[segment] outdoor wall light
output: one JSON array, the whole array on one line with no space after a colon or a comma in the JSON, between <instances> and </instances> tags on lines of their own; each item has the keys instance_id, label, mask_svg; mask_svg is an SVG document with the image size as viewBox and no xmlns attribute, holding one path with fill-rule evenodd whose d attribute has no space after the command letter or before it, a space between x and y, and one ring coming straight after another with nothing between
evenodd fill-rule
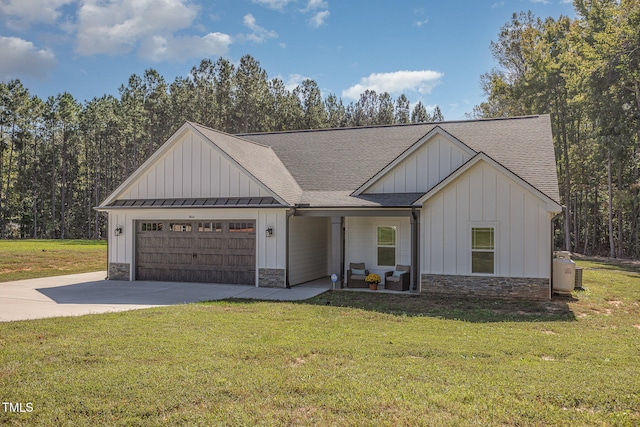
<instances>
[{"instance_id":1,"label":"outdoor wall light","mask_svg":"<svg viewBox=\"0 0 640 427\"><path fill-rule=\"evenodd\" d=\"M274 232L273 227L269 226L268 227L266 230L266 237L272 237Z\"/></svg>"},{"instance_id":2,"label":"outdoor wall light","mask_svg":"<svg viewBox=\"0 0 640 427\"><path fill-rule=\"evenodd\" d=\"M122 227L120 225L116 225L114 232L115 236L120 236L122 233Z\"/></svg>"}]
</instances>

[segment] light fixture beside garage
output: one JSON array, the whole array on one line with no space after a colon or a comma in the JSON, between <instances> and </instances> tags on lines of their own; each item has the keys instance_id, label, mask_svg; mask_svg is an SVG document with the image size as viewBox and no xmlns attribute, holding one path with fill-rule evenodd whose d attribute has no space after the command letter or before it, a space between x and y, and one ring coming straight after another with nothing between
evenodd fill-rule
<instances>
[{"instance_id":1,"label":"light fixture beside garage","mask_svg":"<svg viewBox=\"0 0 640 427\"><path fill-rule=\"evenodd\" d=\"M122 233L122 226L118 225L117 224L114 230L114 235L116 236L120 236Z\"/></svg>"},{"instance_id":2,"label":"light fixture beside garage","mask_svg":"<svg viewBox=\"0 0 640 427\"><path fill-rule=\"evenodd\" d=\"M274 233L273 227L272 226L268 226L268 228L266 230L266 237L272 237Z\"/></svg>"}]
</instances>

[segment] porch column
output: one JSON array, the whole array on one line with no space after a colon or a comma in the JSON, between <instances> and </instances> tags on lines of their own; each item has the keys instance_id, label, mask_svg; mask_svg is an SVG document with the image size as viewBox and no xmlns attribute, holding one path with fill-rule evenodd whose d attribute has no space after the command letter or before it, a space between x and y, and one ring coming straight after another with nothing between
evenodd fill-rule
<instances>
[{"instance_id":1,"label":"porch column","mask_svg":"<svg viewBox=\"0 0 640 427\"><path fill-rule=\"evenodd\" d=\"M330 266L332 274L337 274L338 278L338 283L341 287L343 274L342 267L342 217L338 216L331 216L331 249Z\"/></svg>"},{"instance_id":2,"label":"porch column","mask_svg":"<svg viewBox=\"0 0 640 427\"><path fill-rule=\"evenodd\" d=\"M417 213L415 208L412 208L410 220L411 226L411 261L410 284L410 290L420 292L421 281L419 263L419 250L420 246L419 241L419 214Z\"/></svg>"}]
</instances>

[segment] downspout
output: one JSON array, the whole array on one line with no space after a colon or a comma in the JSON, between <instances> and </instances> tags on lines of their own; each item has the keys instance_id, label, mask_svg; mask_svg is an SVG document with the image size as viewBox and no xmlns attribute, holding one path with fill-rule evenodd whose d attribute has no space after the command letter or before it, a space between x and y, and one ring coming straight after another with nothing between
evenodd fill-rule
<instances>
[{"instance_id":1,"label":"downspout","mask_svg":"<svg viewBox=\"0 0 640 427\"><path fill-rule=\"evenodd\" d=\"M340 232L340 274L339 272L340 288L344 287L345 273L344 275L345 270L346 242L346 232L345 230L346 226L345 221L345 217L341 215Z\"/></svg>"},{"instance_id":2,"label":"downspout","mask_svg":"<svg viewBox=\"0 0 640 427\"><path fill-rule=\"evenodd\" d=\"M296 211L295 206L287 212L286 217L286 255L285 278L285 282L286 288L291 288L289 279L290 271L290 256L289 252L290 242L290 226L289 221L291 217L295 215Z\"/></svg>"}]
</instances>

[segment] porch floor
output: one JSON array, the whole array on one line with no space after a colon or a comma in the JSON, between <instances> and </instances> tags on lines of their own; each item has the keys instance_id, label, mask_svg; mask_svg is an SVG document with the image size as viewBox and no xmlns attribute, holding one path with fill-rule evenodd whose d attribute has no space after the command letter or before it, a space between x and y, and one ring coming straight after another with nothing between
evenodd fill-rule
<instances>
[{"instance_id":1,"label":"porch floor","mask_svg":"<svg viewBox=\"0 0 640 427\"><path fill-rule=\"evenodd\" d=\"M418 294L417 291L405 291L389 290L385 289L383 284L378 285L378 290L371 290L367 288L347 288L345 284L341 288L339 283L336 283L335 291L359 292L376 293L399 294ZM324 277L297 285L292 286L292 288L302 288L306 287L313 288L319 287L324 288L333 289L333 284L329 276Z\"/></svg>"}]
</instances>

